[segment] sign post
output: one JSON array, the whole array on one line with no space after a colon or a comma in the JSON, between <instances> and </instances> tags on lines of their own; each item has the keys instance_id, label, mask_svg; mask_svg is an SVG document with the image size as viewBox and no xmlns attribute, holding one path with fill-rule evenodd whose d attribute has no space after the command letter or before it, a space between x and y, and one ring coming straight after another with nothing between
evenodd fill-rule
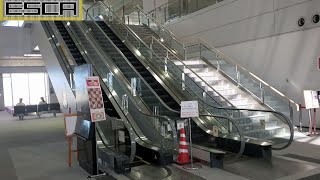
<instances>
[{"instance_id":1,"label":"sign post","mask_svg":"<svg viewBox=\"0 0 320 180\"><path fill-rule=\"evenodd\" d=\"M314 114L314 118L312 121L312 117L311 112L313 108L316 113L316 109L320 107L319 102L319 93L318 91L308 90L304 90L304 97L305 101L306 109L308 109L309 121L309 135L316 134L316 114L315 112Z\"/></svg>"},{"instance_id":2,"label":"sign post","mask_svg":"<svg viewBox=\"0 0 320 180\"><path fill-rule=\"evenodd\" d=\"M193 161L192 141L192 137L191 122L191 118L194 117L199 117L198 101L182 101L181 104L181 115L180 113L181 118L188 118L189 132L189 140L190 154L191 164L187 164L182 167L185 169L192 170L196 170L201 168L203 166L196 164L194 164Z\"/></svg>"},{"instance_id":3,"label":"sign post","mask_svg":"<svg viewBox=\"0 0 320 180\"><path fill-rule=\"evenodd\" d=\"M86 78L86 86L88 94L89 104L91 120L93 123L106 120L106 118L104 106L104 102L100 85L99 77L97 76L91 76ZM99 174L99 167L98 169L99 164L98 157L97 158L97 174L92 176L88 176L88 180L90 178L94 178L106 176L107 174L105 173ZM98 148L96 143L96 153L98 156Z\"/></svg>"}]
</instances>

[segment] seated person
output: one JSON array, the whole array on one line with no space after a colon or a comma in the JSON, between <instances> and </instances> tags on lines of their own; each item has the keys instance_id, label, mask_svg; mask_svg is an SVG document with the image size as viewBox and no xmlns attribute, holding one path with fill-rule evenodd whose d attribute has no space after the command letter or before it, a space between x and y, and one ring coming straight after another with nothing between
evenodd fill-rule
<instances>
[{"instance_id":1,"label":"seated person","mask_svg":"<svg viewBox=\"0 0 320 180\"><path fill-rule=\"evenodd\" d=\"M39 102L39 105L46 104L48 103L43 99L45 98L41 97L40 99L42 100Z\"/></svg>"},{"instance_id":2,"label":"seated person","mask_svg":"<svg viewBox=\"0 0 320 180\"><path fill-rule=\"evenodd\" d=\"M24 106L26 105L22 102L23 100L23 98L19 98L19 103L16 104L16 106Z\"/></svg>"},{"instance_id":3,"label":"seated person","mask_svg":"<svg viewBox=\"0 0 320 180\"><path fill-rule=\"evenodd\" d=\"M19 98L19 103L16 104L16 106L24 106L26 105L22 102L23 100L23 98ZM19 120L23 119L23 115L21 115L23 114L19 115Z\"/></svg>"}]
</instances>

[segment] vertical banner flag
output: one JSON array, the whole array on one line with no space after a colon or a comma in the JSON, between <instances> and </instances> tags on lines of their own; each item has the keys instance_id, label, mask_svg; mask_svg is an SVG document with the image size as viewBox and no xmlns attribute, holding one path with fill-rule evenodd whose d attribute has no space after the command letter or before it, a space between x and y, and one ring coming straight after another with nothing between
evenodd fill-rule
<instances>
[{"instance_id":1,"label":"vertical banner flag","mask_svg":"<svg viewBox=\"0 0 320 180\"><path fill-rule=\"evenodd\" d=\"M91 121L93 122L106 120L104 105L104 103L101 89L99 79L100 78L96 76L86 77L86 85L88 93L89 103L91 117Z\"/></svg>"}]
</instances>

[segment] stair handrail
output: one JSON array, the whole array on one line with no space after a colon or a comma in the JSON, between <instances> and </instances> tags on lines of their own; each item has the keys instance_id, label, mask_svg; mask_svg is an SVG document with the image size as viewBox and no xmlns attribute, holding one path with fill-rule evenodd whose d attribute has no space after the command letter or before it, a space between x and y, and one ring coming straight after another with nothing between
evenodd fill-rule
<instances>
[{"instance_id":1,"label":"stair handrail","mask_svg":"<svg viewBox=\"0 0 320 180\"><path fill-rule=\"evenodd\" d=\"M219 109L225 109L237 111L249 111L262 112L266 112L279 115L285 120L286 124L288 124L290 131L290 138L287 144L282 147L278 148L273 147L272 149L276 150L280 150L284 149L289 146L293 141L293 137L294 133L293 126L292 122L288 119L288 117L283 114L283 113L275 111L267 110L248 109L240 108L235 108L219 107L215 107L211 105L209 106ZM98 1L95 3L101 3L113 13L111 9L108 8L109 7L102 2ZM120 20L120 23L126 27L128 29L130 29L130 33L132 30ZM134 38L139 38L137 39L141 40L139 36ZM136 33L133 33L133 35L137 36ZM182 62L186 67L188 66L186 65ZM204 81L201 77L202 81L207 82L205 81ZM144 44L145 44L143 41L141 42ZM194 71L191 71L195 74L197 74L193 72ZM179 61L181 61L180 58ZM117 18L116 16L115 18Z\"/></svg>"},{"instance_id":2,"label":"stair handrail","mask_svg":"<svg viewBox=\"0 0 320 180\"><path fill-rule=\"evenodd\" d=\"M259 77L252 73L237 62L229 56L226 55L222 52L210 44L205 40L199 37L198 38L194 38L191 40L198 40L200 44L204 45L207 49L218 55L217 59L218 58L224 58L223 60L227 61L227 62L232 64L243 70L243 72L251 77L264 85L264 87L266 87L277 94L282 100L285 100L294 104L298 107L300 105L294 101L286 96L275 88L270 85L266 82L259 78Z\"/></svg>"},{"instance_id":3,"label":"stair handrail","mask_svg":"<svg viewBox=\"0 0 320 180\"><path fill-rule=\"evenodd\" d=\"M230 101L223 96L217 91L213 88L201 77L191 69L182 61L178 57L179 62L180 62L190 71L200 79L204 83L209 87L222 98L232 107L235 107ZM149 47L134 31L125 24L119 19L116 16L112 18L116 18L127 30L128 31L140 42L145 45L144 46L149 48ZM107 6L104 2L98 1L95 3L99 3L101 4L111 12L114 14L114 13L111 9L111 8ZM158 59L160 59L156 54L154 55L156 55ZM175 54L170 51L169 52L173 54ZM89 8L87 11L87 15L88 13ZM171 61L173 61L169 59L170 58L167 58ZM162 43L161 44L162 46Z\"/></svg>"},{"instance_id":4,"label":"stair handrail","mask_svg":"<svg viewBox=\"0 0 320 180\"><path fill-rule=\"evenodd\" d=\"M280 148L275 148L273 147L274 150L281 150L287 148L293 142L294 132L292 121L290 121L290 120L287 116L282 113L277 111L267 110L250 109L242 108L235 108L223 107L219 107L213 106L205 102L207 104L211 107L218 109L230 110L237 111L235 110L242 111L260 112L262 112L274 114L276 114L280 116L284 119L286 124L289 126L290 132L290 138L288 144ZM154 40L158 42L168 50L158 39L153 36L150 37L154 39ZM179 57L172 53L174 56L178 58ZM168 59L171 61L169 58ZM281 120L280 117L279 119ZM210 87L211 89L211 86Z\"/></svg>"},{"instance_id":5,"label":"stair handrail","mask_svg":"<svg viewBox=\"0 0 320 180\"><path fill-rule=\"evenodd\" d=\"M143 11L144 10L140 8L138 4L136 7L137 8L139 13L141 13L146 17L149 19L150 19L158 26L162 28L162 30L164 30L168 32L169 32L170 36L176 41L183 46L183 43L181 42L179 37L177 36L171 31L165 27L160 23L156 22L158 21L156 20L151 16L147 14Z\"/></svg>"},{"instance_id":6,"label":"stair handrail","mask_svg":"<svg viewBox=\"0 0 320 180\"><path fill-rule=\"evenodd\" d=\"M291 102L293 104L297 107L298 110L299 104L294 101L288 97L286 96L275 88L270 85L261 79L253 73L249 71L237 62L230 57L226 55L216 48L206 41L199 37L197 38L193 38L189 40L197 40L204 43L202 43L202 44L209 49L214 51L222 57L226 58L224 60L239 67L241 69L248 75L259 82L265 85L268 89L277 94L277 96L285 102L289 102L289 107ZM169 32L169 35L176 41L181 44L184 49L185 49L190 45L185 45L185 43L182 43L178 37L171 31L169 30L161 24L156 21L153 17L151 17L145 13L143 11L139 6L136 6L139 11L139 13L143 13L148 19L150 19L156 24L168 32ZM184 54L183 56L185 57L186 55ZM207 47L208 45L210 48Z\"/></svg>"},{"instance_id":7,"label":"stair handrail","mask_svg":"<svg viewBox=\"0 0 320 180\"><path fill-rule=\"evenodd\" d=\"M128 27L116 16L112 17L115 18L133 35L135 39L136 39L142 43L147 47L148 47L145 43L145 42L141 40L139 36ZM180 113L180 111L175 110L166 105L160 98L160 102L162 102L165 107L170 111L176 113ZM100 1L96 1L93 6L91 6L92 8L95 4L99 3L101 4L107 9L114 14L114 13L107 5ZM84 9L86 13L90 18L92 21L93 19L93 17L91 17L88 11L90 10L88 9L86 10ZM128 60L124 57L124 58L130 66L131 67L136 71ZM108 38L109 38L99 26L98 27L103 34ZM154 92L152 88L150 87L153 93L158 97L158 95ZM215 107L211 105L206 102L205 103L209 106L215 108ZM121 55L123 56L122 52L119 50L118 50ZM156 57L159 59L161 59L158 56ZM221 124L221 123L219 120L218 122ZM142 77L141 80L144 80ZM146 83L147 85L149 84L147 83ZM140 75L139 72L138 74ZM231 102L230 104L232 105ZM237 109L232 109L235 110ZM95 21L94 23L96 23ZM221 109L223 109L222 107ZM240 115L240 112L239 113Z\"/></svg>"}]
</instances>

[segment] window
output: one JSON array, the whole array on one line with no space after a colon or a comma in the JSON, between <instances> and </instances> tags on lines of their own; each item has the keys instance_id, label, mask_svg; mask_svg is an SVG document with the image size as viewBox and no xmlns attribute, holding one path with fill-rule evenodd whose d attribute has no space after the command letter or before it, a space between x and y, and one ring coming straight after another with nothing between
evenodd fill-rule
<instances>
[{"instance_id":1,"label":"window","mask_svg":"<svg viewBox=\"0 0 320 180\"><path fill-rule=\"evenodd\" d=\"M11 106L13 105L12 94L12 89L11 78L11 74L3 74L3 85L4 97L4 101L6 108L7 106Z\"/></svg>"},{"instance_id":2,"label":"window","mask_svg":"<svg viewBox=\"0 0 320 180\"><path fill-rule=\"evenodd\" d=\"M24 21L20 21L10 20L8 21L6 21L2 23L2 26L13 27L22 27L24 23Z\"/></svg>"},{"instance_id":3,"label":"window","mask_svg":"<svg viewBox=\"0 0 320 180\"><path fill-rule=\"evenodd\" d=\"M44 97L47 102L49 101L48 96L48 77L46 73L14 73L10 74L3 74L4 96L5 102L5 106L13 106L18 103L19 99L19 98L23 98L23 102L27 105L34 104L38 104L40 101L40 97Z\"/></svg>"}]
</instances>

